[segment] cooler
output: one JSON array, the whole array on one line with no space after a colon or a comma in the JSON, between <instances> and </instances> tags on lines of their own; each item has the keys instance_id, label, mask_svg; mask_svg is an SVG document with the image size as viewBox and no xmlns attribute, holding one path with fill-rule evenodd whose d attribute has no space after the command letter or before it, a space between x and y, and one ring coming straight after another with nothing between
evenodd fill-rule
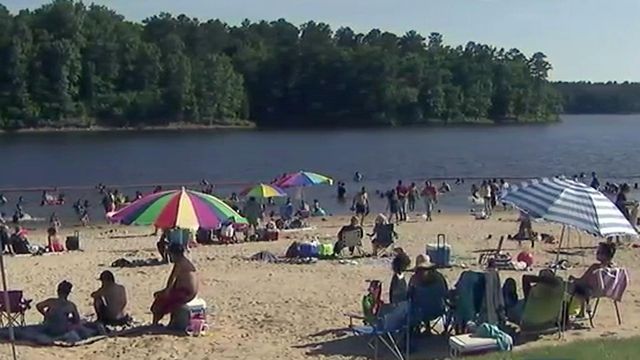
<instances>
[{"instance_id":1,"label":"cooler","mask_svg":"<svg viewBox=\"0 0 640 360\"><path fill-rule=\"evenodd\" d=\"M447 267L451 265L451 247L446 242L446 238L445 234L438 234L436 244L427 244L426 249L426 254L429 256L431 263L441 267Z\"/></svg>"},{"instance_id":2,"label":"cooler","mask_svg":"<svg viewBox=\"0 0 640 360\"><path fill-rule=\"evenodd\" d=\"M454 358L464 354L487 352L490 351L499 350L497 340L490 338L485 338L475 337L471 334L465 334L463 335L453 336L449 338L450 355Z\"/></svg>"},{"instance_id":3,"label":"cooler","mask_svg":"<svg viewBox=\"0 0 640 360\"><path fill-rule=\"evenodd\" d=\"M171 315L170 321L168 327L175 330L184 331L189 326L190 322L194 319L201 319L206 321L207 303L202 299L197 297L192 300L173 313Z\"/></svg>"}]
</instances>

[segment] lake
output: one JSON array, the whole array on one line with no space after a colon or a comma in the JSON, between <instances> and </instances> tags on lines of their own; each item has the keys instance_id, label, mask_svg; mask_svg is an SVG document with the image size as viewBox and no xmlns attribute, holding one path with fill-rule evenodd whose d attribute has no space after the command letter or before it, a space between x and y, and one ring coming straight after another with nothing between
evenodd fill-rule
<instances>
[{"instance_id":1,"label":"lake","mask_svg":"<svg viewBox=\"0 0 640 360\"><path fill-rule=\"evenodd\" d=\"M157 183L188 184L205 179L218 184L216 192L222 196L242 188L247 183L270 180L282 173L302 169L322 173L347 182L347 189L351 195L363 184L372 192L392 188L398 180L422 182L428 178L468 178L464 185L454 186L454 192L443 198L443 209L463 210L468 207L467 195L473 178L518 178L598 172L603 180L631 180L640 177L640 157L634 154L640 133L640 115L564 115L561 124L490 127L423 128L280 131L185 131L30 133L0 135L0 149L2 169L0 188L10 200L1 211L12 214L18 193L9 191L14 188L73 187L82 188L64 190L69 204L62 207L39 207L39 192L21 193L26 199L26 211L35 216L47 216L53 211L70 216L72 202L80 197L89 198L94 206L92 217L100 217L98 193L92 189L98 183L122 187L128 195ZM326 186L305 189L304 195L306 199L318 198L330 212L343 213L349 209L335 201L335 188ZM356 170L364 174L365 182L357 185L350 180ZM385 201L377 200L375 210L383 209Z\"/></svg>"}]
</instances>

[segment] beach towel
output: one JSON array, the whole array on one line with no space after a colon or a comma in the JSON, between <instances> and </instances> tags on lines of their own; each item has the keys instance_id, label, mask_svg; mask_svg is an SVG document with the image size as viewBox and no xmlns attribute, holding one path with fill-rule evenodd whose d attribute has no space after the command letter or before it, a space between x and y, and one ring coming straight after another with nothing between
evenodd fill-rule
<instances>
[{"instance_id":1,"label":"beach towel","mask_svg":"<svg viewBox=\"0 0 640 360\"><path fill-rule=\"evenodd\" d=\"M500 351L510 351L513 346L513 340L511 336L506 333L502 331L495 325L484 323L478 326L474 332L474 335L484 338L491 338L496 340Z\"/></svg>"},{"instance_id":2,"label":"beach towel","mask_svg":"<svg viewBox=\"0 0 640 360\"><path fill-rule=\"evenodd\" d=\"M503 319L502 313L504 312L504 299L502 293L501 284L499 274L496 270L489 270L484 274L485 280L485 298L486 322L493 325L500 323Z\"/></svg>"},{"instance_id":3,"label":"beach towel","mask_svg":"<svg viewBox=\"0 0 640 360\"><path fill-rule=\"evenodd\" d=\"M605 297L610 298L615 301L621 301L623 295L628 285L629 279L627 270L622 268L601 268L594 271L595 278L597 279L596 287L594 290L594 297Z\"/></svg>"}]
</instances>

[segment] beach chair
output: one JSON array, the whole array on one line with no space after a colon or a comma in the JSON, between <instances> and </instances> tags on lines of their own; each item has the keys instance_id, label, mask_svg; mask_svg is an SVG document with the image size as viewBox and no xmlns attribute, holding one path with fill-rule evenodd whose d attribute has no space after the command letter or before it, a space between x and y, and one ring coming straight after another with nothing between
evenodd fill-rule
<instances>
[{"instance_id":1,"label":"beach chair","mask_svg":"<svg viewBox=\"0 0 640 360\"><path fill-rule=\"evenodd\" d=\"M383 315L379 315L372 323L358 326L356 325L350 325L350 329L355 336L360 336L365 338L368 346L374 350L373 360L379 359L380 347L380 343L392 354L395 359L400 360L408 359L410 340L409 321L410 313L409 302L403 302L392 308ZM404 353L401 349L403 339L405 341Z\"/></svg>"},{"instance_id":2,"label":"beach chair","mask_svg":"<svg viewBox=\"0 0 640 360\"><path fill-rule=\"evenodd\" d=\"M563 321L562 316L564 312L565 286L559 285L556 286L540 283L532 287L528 297L523 307L520 319L515 319L520 326L521 334L536 334L554 332L562 330Z\"/></svg>"},{"instance_id":3,"label":"beach chair","mask_svg":"<svg viewBox=\"0 0 640 360\"><path fill-rule=\"evenodd\" d=\"M358 253L359 257L365 255L365 251L362 247L362 238L363 234L361 230L357 229L356 230L346 231L343 232L340 239L343 243L344 247L341 251L342 252L346 249L354 248L354 254Z\"/></svg>"},{"instance_id":4,"label":"beach chair","mask_svg":"<svg viewBox=\"0 0 640 360\"><path fill-rule=\"evenodd\" d=\"M587 312L591 328L594 327L593 323L598 307L601 298L605 298L610 299L613 304L615 311L618 325L622 324L620 311L618 306L622 299L622 297L628 285L629 277L626 269L622 268L616 268L612 269L602 269L598 271L604 272L604 274L598 274L600 277L600 289L597 289L592 297L596 299L593 310ZM609 277L610 281L604 282L603 277Z\"/></svg>"},{"instance_id":5,"label":"beach chair","mask_svg":"<svg viewBox=\"0 0 640 360\"><path fill-rule=\"evenodd\" d=\"M377 248L377 252L373 255L377 256L381 254L389 248L393 244L395 240L398 236L395 230L395 226L392 222L391 224L387 224L382 226L381 230L376 235L375 241Z\"/></svg>"},{"instance_id":6,"label":"beach chair","mask_svg":"<svg viewBox=\"0 0 640 360\"><path fill-rule=\"evenodd\" d=\"M25 313L30 307L32 300L28 300L23 297L23 291L19 290L9 290L7 292L9 303L5 303L5 293L0 290L0 326L5 327L10 325L17 326L25 326Z\"/></svg>"},{"instance_id":7,"label":"beach chair","mask_svg":"<svg viewBox=\"0 0 640 360\"><path fill-rule=\"evenodd\" d=\"M411 313L411 327L420 329L423 325L430 331L438 333L435 327L440 322L443 328L440 334L444 335L449 333L452 318L448 310L447 301L449 290L445 279L443 275L432 269L434 282L426 285L411 287L409 290L409 297Z\"/></svg>"}]
</instances>

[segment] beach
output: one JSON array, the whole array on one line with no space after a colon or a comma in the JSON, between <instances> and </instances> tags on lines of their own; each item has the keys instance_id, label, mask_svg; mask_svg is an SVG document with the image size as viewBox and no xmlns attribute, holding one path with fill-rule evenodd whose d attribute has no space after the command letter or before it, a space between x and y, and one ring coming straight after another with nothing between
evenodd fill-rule
<instances>
[{"instance_id":1,"label":"beach","mask_svg":"<svg viewBox=\"0 0 640 360\"><path fill-rule=\"evenodd\" d=\"M206 336L190 337L156 335L110 338L88 345L70 348L18 346L19 359L40 359L74 358L79 359L249 359L366 358L371 352L361 340L354 338L345 330L350 320L343 314L360 312L360 301L370 279L382 279L385 300L391 275L389 259L362 258L350 263L341 263L337 260L319 261L314 264L271 264L247 261L242 258L264 250L283 255L290 243L320 237L321 241L333 242L340 227L348 221L348 216L311 219L314 230L283 233L278 241L221 245L199 246L191 250L190 255L199 271L201 296L211 307L210 329ZM82 251L53 255L5 258L10 288L24 290L26 297L37 301L55 295L55 285L65 279L75 284L70 299L76 303L82 316L92 314L90 294L100 285L96 278L102 270L110 269L127 290L129 313L139 322L150 323L149 307L153 292L162 288L170 271L170 265L133 268L109 268L110 263L119 258L142 259L157 256L151 228L95 225L88 228L62 229L62 235L70 235L75 230L80 230ZM425 251L425 244L435 242L437 234L444 233L452 247L455 263L477 270L478 249L495 248L500 235L514 234L517 229L517 214L513 212L497 212L491 220L476 220L468 215L436 215L431 223L412 213L408 223L399 224L397 246L403 247L412 258ZM519 348L604 336L630 336L637 332L640 321L638 296L640 292L637 282L631 282L621 305L623 324L617 325L613 306L610 301L601 301L593 329L567 331L562 341L555 335L549 335ZM634 274L640 265L639 250L629 247L619 248L615 261ZM584 257L572 256L568 260L579 263L562 276L579 275L594 261L594 249L587 249ZM435 337L435 342L430 349L419 349L419 358L438 358L447 355L445 338ZM546 252L556 246L538 243L533 250L536 272L555 256ZM534 230L559 236L561 226L545 223L534 223ZM465 268L455 267L442 270L451 287ZM33 230L30 234L31 243L45 244L44 230ZM517 241L505 240L504 249L515 257L519 251ZM38 323L42 319L34 308L27 312L27 323ZM594 247L599 240L582 234L581 245ZM501 278L514 277L519 284L522 272L501 271ZM0 348L0 359L10 358L9 346L5 345ZM364 230L370 231L373 220L370 216ZM570 245L578 246L575 238ZM367 241L364 249L371 250Z\"/></svg>"}]
</instances>

